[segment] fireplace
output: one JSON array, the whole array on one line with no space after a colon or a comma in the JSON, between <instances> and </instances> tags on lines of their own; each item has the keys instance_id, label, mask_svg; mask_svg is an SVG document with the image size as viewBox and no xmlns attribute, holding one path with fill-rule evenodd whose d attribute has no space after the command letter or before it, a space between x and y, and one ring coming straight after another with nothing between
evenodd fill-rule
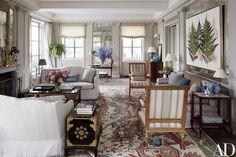
<instances>
[{"instance_id":1,"label":"fireplace","mask_svg":"<svg viewBox=\"0 0 236 157\"><path fill-rule=\"evenodd\" d=\"M5 68L0 68L0 94L5 95L11 96L15 96L17 95L16 92L17 94L16 85L17 76L16 78L17 71L16 73L16 67L3 67Z\"/></svg>"}]
</instances>

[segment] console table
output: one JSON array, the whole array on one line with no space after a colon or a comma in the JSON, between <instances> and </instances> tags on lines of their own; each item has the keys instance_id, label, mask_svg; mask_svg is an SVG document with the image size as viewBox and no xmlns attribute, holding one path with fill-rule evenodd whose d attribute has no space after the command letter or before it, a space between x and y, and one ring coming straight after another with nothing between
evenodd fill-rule
<instances>
[{"instance_id":1,"label":"console table","mask_svg":"<svg viewBox=\"0 0 236 157\"><path fill-rule=\"evenodd\" d=\"M203 127L204 128L213 128L218 127L228 128L229 130L229 136L233 135L232 134L231 119L231 97L223 94L217 95L211 95L207 96L200 92L194 92L192 95L191 115L191 127L193 130L193 123L196 122L199 126L199 136L201 137ZM203 123L202 116L203 115L202 110L202 104L203 100L216 100L217 102L217 112L218 116L221 116L221 105L224 107L227 107L227 118L222 120L224 121L221 123ZM196 96L199 100L199 114L198 116L194 116L194 99ZM221 104L221 102L222 100L226 100L228 102L225 104Z\"/></svg>"},{"instance_id":2,"label":"console table","mask_svg":"<svg viewBox=\"0 0 236 157\"><path fill-rule=\"evenodd\" d=\"M111 76L111 80L112 78L112 65L105 65L103 66L98 64L94 64L90 67L97 69L106 69L110 70ZM107 77L108 80L108 73L106 72L107 73L101 72L99 72L99 76L100 74Z\"/></svg>"}]
</instances>

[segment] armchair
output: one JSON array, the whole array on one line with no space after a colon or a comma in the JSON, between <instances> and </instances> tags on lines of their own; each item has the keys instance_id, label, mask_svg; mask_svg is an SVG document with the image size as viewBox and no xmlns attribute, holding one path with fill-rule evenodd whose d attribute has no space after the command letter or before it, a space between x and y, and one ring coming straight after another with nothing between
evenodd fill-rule
<instances>
[{"instance_id":1,"label":"armchair","mask_svg":"<svg viewBox=\"0 0 236 157\"><path fill-rule=\"evenodd\" d=\"M129 63L129 95L130 97L131 89L132 88L142 88L146 89L148 82L147 84L146 73L146 64L144 63Z\"/></svg>"},{"instance_id":2,"label":"armchair","mask_svg":"<svg viewBox=\"0 0 236 157\"><path fill-rule=\"evenodd\" d=\"M162 85L164 86L148 86L147 88L147 92L146 111L139 111L139 115L141 122L145 128L145 134L146 146L148 146L148 135L149 133L158 132L176 132L181 134L182 141L181 148L182 150L183 146L183 142L185 130L186 114L187 97L189 88L189 86L166 86Z\"/></svg>"}]
</instances>

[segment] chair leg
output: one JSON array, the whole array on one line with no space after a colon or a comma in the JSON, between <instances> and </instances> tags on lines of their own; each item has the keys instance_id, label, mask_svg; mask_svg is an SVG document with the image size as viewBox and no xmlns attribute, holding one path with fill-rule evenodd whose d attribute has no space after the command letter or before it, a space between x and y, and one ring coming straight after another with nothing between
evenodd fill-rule
<instances>
[{"instance_id":1,"label":"chair leg","mask_svg":"<svg viewBox=\"0 0 236 157\"><path fill-rule=\"evenodd\" d=\"M148 134L149 133L145 132L145 146L147 150L148 148Z\"/></svg>"},{"instance_id":2,"label":"chair leg","mask_svg":"<svg viewBox=\"0 0 236 157\"><path fill-rule=\"evenodd\" d=\"M181 149L185 149L184 145L184 141L185 133L183 133L185 132L181 133Z\"/></svg>"},{"instance_id":3,"label":"chair leg","mask_svg":"<svg viewBox=\"0 0 236 157\"><path fill-rule=\"evenodd\" d=\"M129 86L129 96L130 98L131 89Z\"/></svg>"}]
</instances>

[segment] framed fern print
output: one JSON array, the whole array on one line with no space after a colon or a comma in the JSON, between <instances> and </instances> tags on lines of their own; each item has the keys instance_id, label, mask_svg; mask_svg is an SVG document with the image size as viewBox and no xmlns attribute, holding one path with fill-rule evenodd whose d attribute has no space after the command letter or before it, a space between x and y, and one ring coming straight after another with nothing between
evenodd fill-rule
<instances>
[{"instance_id":1,"label":"framed fern print","mask_svg":"<svg viewBox=\"0 0 236 157\"><path fill-rule=\"evenodd\" d=\"M190 65L206 69L212 70L216 70L222 66L223 46L223 33L222 10L222 6L219 6L214 8L194 16L187 19L186 22L186 61L188 65Z\"/></svg>"}]
</instances>

